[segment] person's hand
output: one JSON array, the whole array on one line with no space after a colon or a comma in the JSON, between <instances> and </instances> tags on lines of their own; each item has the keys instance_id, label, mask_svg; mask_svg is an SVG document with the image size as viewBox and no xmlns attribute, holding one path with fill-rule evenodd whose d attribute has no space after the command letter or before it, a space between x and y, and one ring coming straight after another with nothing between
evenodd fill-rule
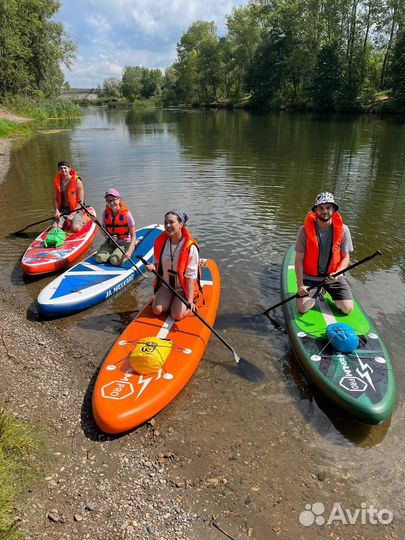
<instances>
[{"instance_id":1,"label":"person's hand","mask_svg":"<svg viewBox=\"0 0 405 540\"><path fill-rule=\"evenodd\" d=\"M190 306L190 308L189 308L191 312L193 312L197 311L197 307L193 301L188 301L188 302Z\"/></svg>"},{"instance_id":2,"label":"person's hand","mask_svg":"<svg viewBox=\"0 0 405 540\"><path fill-rule=\"evenodd\" d=\"M299 296L304 297L304 296L308 296L309 292L309 286L308 286L303 285L299 287L297 292Z\"/></svg>"},{"instance_id":3,"label":"person's hand","mask_svg":"<svg viewBox=\"0 0 405 540\"><path fill-rule=\"evenodd\" d=\"M149 264L145 266L147 267L146 268L148 272L151 272L156 271L155 265L153 264Z\"/></svg>"},{"instance_id":4,"label":"person's hand","mask_svg":"<svg viewBox=\"0 0 405 540\"><path fill-rule=\"evenodd\" d=\"M128 261L130 260L132 256L133 250L130 250L130 249L125 253L124 258L124 259Z\"/></svg>"},{"instance_id":5,"label":"person's hand","mask_svg":"<svg viewBox=\"0 0 405 540\"><path fill-rule=\"evenodd\" d=\"M56 209L54 214L54 218L55 220L59 220L61 216L59 209Z\"/></svg>"},{"instance_id":6,"label":"person's hand","mask_svg":"<svg viewBox=\"0 0 405 540\"><path fill-rule=\"evenodd\" d=\"M338 281L338 277L336 277L333 275L328 275L325 280L325 284L329 285L334 284L336 284Z\"/></svg>"}]
</instances>

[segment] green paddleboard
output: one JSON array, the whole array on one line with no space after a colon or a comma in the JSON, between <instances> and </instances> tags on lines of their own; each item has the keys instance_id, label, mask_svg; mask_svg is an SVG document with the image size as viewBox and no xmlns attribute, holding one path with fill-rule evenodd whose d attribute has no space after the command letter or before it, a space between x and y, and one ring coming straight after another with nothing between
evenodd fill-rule
<instances>
[{"instance_id":1,"label":"green paddleboard","mask_svg":"<svg viewBox=\"0 0 405 540\"><path fill-rule=\"evenodd\" d=\"M367 315L359 303L358 299L354 297L354 311L348 315L344 315L336 307L329 294L322 298L318 297L314 308L303 314L298 313L295 299L283 305L288 332L294 352L311 383L315 386L335 404L353 418L363 423L373 425L379 424L391 416L396 396L396 386L389 354L374 323ZM345 354L336 351L328 341L325 330L329 324L343 322L351 326L356 332L360 341L358 348L351 353ZM282 300L297 293L297 284L294 267L295 251L292 246L285 255L282 268L281 283Z\"/></svg>"}]
</instances>

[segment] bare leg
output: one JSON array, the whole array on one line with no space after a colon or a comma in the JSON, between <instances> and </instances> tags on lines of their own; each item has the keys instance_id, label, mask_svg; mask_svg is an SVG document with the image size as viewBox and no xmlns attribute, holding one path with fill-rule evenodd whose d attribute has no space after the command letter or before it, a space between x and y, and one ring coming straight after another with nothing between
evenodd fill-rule
<instances>
[{"instance_id":1,"label":"bare leg","mask_svg":"<svg viewBox=\"0 0 405 540\"><path fill-rule=\"evenodd\" d=\"M172 302L171 307L171 314L173 318L177 321L181 320L188 316L191 312L186 306L179 298L175 297Z\"/></svg>"},{"instance_id":2,"label":"bare leg","mask_svg":"<svg viewBox=\"0 0 405 540\"><path fill-rule=\"evenodd\" d=\"M166 287L161 285L155 295L152 305L152 310L155 315L160 315L168 311L172 302L174 294Z\"/></svg>"},{"instance_id":3,"label":"bare leg","mask_svg":"<svg viewBox=\"0 0 405 540\"><path fill-rule=\"evenodd\" d=\"M300 313L304 313L312 309L315 304L315 299L311 297L305 296L307 297L303 297L297 298L297 308L299 312Z\"/></svg>"},{"instance_id":4,"label":"bare leg","mask_svg":"<svg viewBox=\"0 0 405 540\"><path fill-rule=\"evenodd\" d=\"M349 299L351 300L336 300L335 303L337 308L341 310L344 314L348 314L352 312L354 308L354 305L353 300Z\"/></svg>"}]
</instances>

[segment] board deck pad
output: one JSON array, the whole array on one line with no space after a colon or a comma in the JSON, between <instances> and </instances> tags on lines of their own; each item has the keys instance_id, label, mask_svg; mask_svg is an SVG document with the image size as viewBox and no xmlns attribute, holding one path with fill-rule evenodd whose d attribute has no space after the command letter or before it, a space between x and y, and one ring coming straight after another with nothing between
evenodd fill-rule
<instances>
[{"instance_id":1,"label":"board deck pad","mask_svg":"<svg viewBox=\"0 0 405 540\"><path fill-rule=\"evenodd\" d=\"M295 299L283 305L289 335L295 353L310 381L330 399L354 418L366 424L378 424L391 416L395 400L396 390L394 375L389 355L380 334L371 318L366 313L354 295L354 311L346 316L337 307L327 292L324 297L318 296L314 308L303 314L298 313ZM335 350L326 337L326 329L328 324L343 322L351 326L359 337L359 347L350 353L345 354ZM295 252L291 247L284 257L281 280L282 300L297 293L297 284L294 266Z\"/></svg>"}]
</instances>

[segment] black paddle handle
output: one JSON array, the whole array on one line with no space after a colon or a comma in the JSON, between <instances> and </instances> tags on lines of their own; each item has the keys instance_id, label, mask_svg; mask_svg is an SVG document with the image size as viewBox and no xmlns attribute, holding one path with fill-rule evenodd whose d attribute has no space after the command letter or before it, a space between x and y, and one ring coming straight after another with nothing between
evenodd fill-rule
<instances>
[{"instance_id":1,"label":"black paddle handle","mask_svg":"<svg viewBox=\"0 0 405 540\"><path fill-rule=\"evenodd\" d=\"M380 250L376 250L374 253L359 261L334 274L333 273L333 278L343 274L364 263L372 259L377 256L381 256L382 254ZM286 303L296 298L301 297L297 292L296 294L272 306L262 313L264 315ZM326 278L320 282L309 287L308 290L310 290L314 288L321 287L325 284Z\"/></svg>"},{"instance_id":2,"label":"black paddle handle","mask_svg":"<svg viewBox=\"0 0 405 540\"><path fill-rule=\"evenodd\" d=\"M35 225L37 225L48 221L55 218L53 216L27 225L25 227L13 233L15 235L22 232L26 229ZM78 210L75 210L75 211L64 213L61 214L61 217L64 216L68 215Z\"/></svg>"}]
</instances>

